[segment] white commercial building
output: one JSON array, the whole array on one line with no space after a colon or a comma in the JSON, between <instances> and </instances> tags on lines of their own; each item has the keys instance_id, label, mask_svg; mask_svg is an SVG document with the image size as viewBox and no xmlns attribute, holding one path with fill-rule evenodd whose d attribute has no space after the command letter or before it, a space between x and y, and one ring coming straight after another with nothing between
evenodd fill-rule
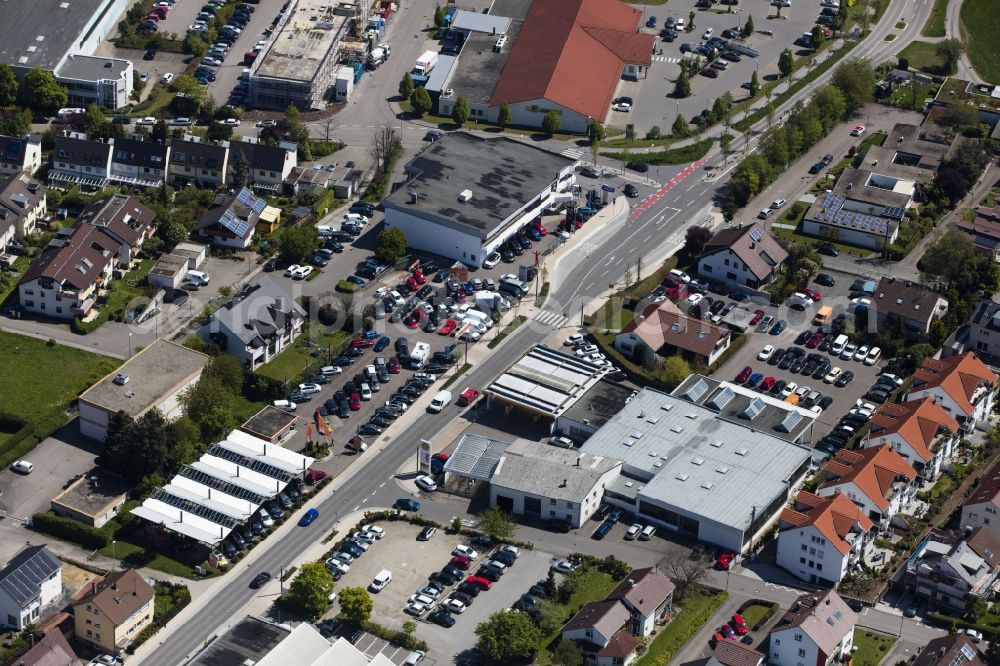
<instances>
[{"instance_id":1,"label":"white commercial building","mask_svg":"<svg viewBox=\"0 0 1000 666\"><path fill-rule=\"evenodd\" d=\"M462 132L454 132L435 142L406 165L407 181L383 201L386 228L397 228L403 231L410 247L428 251L460 261L469 266L479 267L490 253L521 231L575 182L574 169L576 160L509 138L486 139Z\"/></svg>"}]
</instances>

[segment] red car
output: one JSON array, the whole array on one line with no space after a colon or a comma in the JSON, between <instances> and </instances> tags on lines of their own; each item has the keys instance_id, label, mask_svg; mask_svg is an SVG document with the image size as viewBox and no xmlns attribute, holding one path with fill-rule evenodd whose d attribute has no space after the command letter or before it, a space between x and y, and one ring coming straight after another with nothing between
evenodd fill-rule
<instances>
[{"instance_id":1,"label":"red car","mask_svg":"<svg viewBox=\"0 0 1000 666\"><path fill-rule=\"evenodd\" d=\"M460 290L460 291L455 292L454 297L455 300L460 303L464 303L467 298L465 292Z\"/></svg>"},{"instance_id":2,"label":"red car","mask_svg":"<svg viewBox=\"0 0 1000 666\"><path fill-rule=\"evenodd\" d=\"M810 338L807 342L806 345L807 348L814 349L821 343L826 336L826 334L822 332L815 332Z\"/></svg>"},{"instance_id":3,"label":"red car","mask_svg":"<svg viewBox=\"0 0 1000 666\"><path fill-rule=\"evenodd\" d=\"M417 281L414 277L407 278L406 285L407 289L411 292L415 292L419 289L419 285Z\"/></svg>"},{"instance_id":4,"label":"red car","mask_svg":"<svg viewBox=\"0 0 1000 666\"><path fill-rule=\"evenodd\" d=\"M375 341L362 338L358 339L352 340L351 345L353 348L360 349L372 347Z\"/></svg>"},{"instance_id":5,"label":"red car","mask_svg":"<svg viewBox=\"0 0 1000 666\"><path fill-rule=\"evenodd\" d=\"M718 567L723 570L727 570L731 568L735 560L735 554L729 553L722 553L718 558L716 563Z\"/></svg>"},{"instance_id":6,"label":"red car","mask_svg":"<svg viewBox=\"0 0 1000 666\"><path fill-rule=\"evenodd\" d=\"M479 392L473 388L466 388L460 396L457 402L458 406L467 406L473 403L479 396Z\"/></svg>"},{"instance_id":7,"label":"red car","mask_svg":"<svg viewBox=\"0 0 1000 666\"><path fill-rule=\"evenodd\" d=\"M727 624L720 627L720 632L723 634L724 638L733 638L735 635L735 631Z\"/></svg>"},{"instance_id":8,"label":"red car","mask_svg":"<svg viewBox=\"0 0 1000 666\"><path fill-rule=\"evenodd\" d=\"M349 403L349 407L351 411L356 411L360 410L361 406L361 401L359 392L352 392L350 396Z\"/></svg>"},{"instance_id":9,"label":"red car","mask_svg":"<svg viewBox=\"0 0 1000 666\"><path fill-rule=\"evenodd\" d=\"M411 314L404 318L403 322L408 328L412 329L416 329L419 325L419 316L416 314Z\"/></svg>"},{"instance_id":10,"label":"red car","mask_svg":"<svg viewBox=\"0 0 1000 666\"><path fill-rule=\"evenodd\" d=\"M486 591L490 590L492 585L490 581L485 578L478 576L469 576L465 581L469 583L478 586L482 590Z\"/></svg>"},{"instance_id":11,"label":"red car","mask_svg":"<svg viewBox=\"0 0 1000 666\"><path fill-rule=\"evenodd\" d=\"M759 388L764 391L770 391L776 383L776 378L773 376L767 376L762 380Z\"/></svg>"},{"instance_id":12,"label":"red car","mask_svg":"<svg viewBox=\"0 0 1000 666\"><path fill-rule=\"evenodd\" d=\"M757 325L763 318L765 316L765 312L760 309L754 310L754 316L751 320L749 325L753 326Z\"/></svg>"},{"instance_id":13,"label":"red car","mask_svg":"<svg viewBox=\"0 0 1000 666\"><path fill-rule=\"evenodd\" d=\"M812 301L816 302L820 301L822 297L820 293L815 291L808 288L800 288L800 293L802 293L809 297Z\"/></svg>"},{"instance_id":14,"label":"red car","mask_svg":"<svg viewBox=\"0 0 1000 666\"><path fill-rule=\"evenodd\" d=\"M308 485L313 485L317 483L323 479L327 476L326 472L318 470L311 470L305 474L305 483Z\"/></svg>"},{"instance_id":15,"label":"red car","mask_svg":"<svg viewBox=\"0 0 1000 666\"><path fill-rule=\"evenodd\" d=\"M742 384L748 380L752 373L752 369L750 366L746 366L737 376L735 380L737 384L738 383Z\"/></svg>"},{"instance_id":16,"label":"red car","mask_svg":"<svg viewBox=\"0 0 1000 666\"><path fill-rule=\"evenodd\" d=\"M387 364L387 371L391 374L398 374L401 369L401 365L397 357L391 357Z\"/></svg>"},{"instance_id":17,"label":"red car","mask_svg":"<svg viewBox=\"0 0 1000 666\"><path fill-rule=\"evenodd\" d=\"M421 269L418 268L413 271L413 278L418 285L423 285L426 283L426 279L423 274Z\"/></svg>"},{"instance_id":18,"label":"red car","mask_svg":"<svg viewBox=\"0 0 1000 666\"><path fill-rule=\"evenodd\" d=\"M452 335L456 329L458 325L456 321L452 320L446 320L441 326L438 330L438 334L446 336Z\"/></svg>"},{"instance_id":19,"label":"red car","mask_svg":"<svg viewBox=\"0 0 1000 666\"><path fill-rule=\"evenodd\" d=\"M471 560L467 556L453 556L450 561L450 565L451 564L458 567L463 570L468 570L471 564Z\"/></svg>"},{"instance_id":20,"label":"red car","mask_svg":"<svg viewBox=\"0 0 1000 666\"><path fill-rule=\"evenodd\" d=\"M748 628L745 623L743 616L739 614L734 614L731 619L731 623L737 635L746 635L748 632Z\"/></svg>"}]
</instances>

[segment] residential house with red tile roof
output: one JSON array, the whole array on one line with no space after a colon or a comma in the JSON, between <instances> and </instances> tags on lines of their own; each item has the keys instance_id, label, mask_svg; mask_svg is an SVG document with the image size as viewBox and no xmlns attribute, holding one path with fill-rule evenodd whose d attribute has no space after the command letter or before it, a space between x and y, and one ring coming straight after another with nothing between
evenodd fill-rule
<instances>
[{"instance_id":1,"label":"residential house with red tile roof","mask_svg":"<svg viewBox=\"0 0 1000 666\"><path fill-rule=\"evenodd\" d=\"M675 586L669 578L656 567L649 567L634 570L605 598L609 600L619 600L629 611L632 617L630 628L632 634L645 637L652 635L656 620L672 606Z\"/></svg>"},{"instance_id":2,"label":"residential house with red tile roof","mask_svg":"<svg viewBox=\"0 0 1000 666\"><path fill-rule=\"evenodd\" d=\"M102 579L89 584L84 595L73 603L76 638L106 653L116 654L126 645L131 642L148 626L153 623L155 590L135 569L112 572Z\"/></svg>"},{"instance_id":3,"label":"residential house with red tile roof","mask_svg":"<svg viewBox=\"0 0 1000 666\"><path fill-rule=\"evenodd\" d=\"M924 648L912 663L912 666L988 666L982 653L969 636L962 634L949 634L930 640Z\"/></svg>"},{"instance_id":4,"label":"residential house with red tile roof","mask_svg":"<svg viewBox=\"0 0 1000 666\"><path fill-rule=\"evenodd\" d=\"M873 541L873 524L862 509L840 492L824 498L804 490L796 495L792 506L782 510L779 521L777 563L803 581L824 585L834 585L842 580L852 566L864 557Z\"/></svg>"},{"instance_id":5,"label":"residential house with red tile roof","mask_svg":"<svg viewBox=\"0 0 1000 666\"><path fill-rule=\"evenodd\" d=\"M821 590L802 595L795 601L768 634L768 663L774 666L796 666L800 664L820 666L849 657L853 646L854 631L858 616L834 590Z\"/></svg>"},{"instance_id":6,"label":"residential house with red tile roof","mask_svg":"<svg viewBox=\"0 0 1000 666\"><path fill-rule=\"evenodd\" d=\"M656 39L654 35L640 32L643 15L641 11L617 0L565 0L561 2L536 2L532 3L485 109L476 109L476 100L470 100L470 110L485 112L489 121L495 121L501 105L508 104L514 125L540 127L546 114L553 109L560 115L560 131L584 133L591 119L606 122L622 76L636 79L644 76L651 62ZM441 113L450 113L449 100L442 98Z\"/></svg>"},{"instance_id":7,"label":"residential house with red tile roof","mask_svg":"<svg viewBox=\"0 0 1000 666\"><path fill-rule=\"evenodd\" d=\"M1000 462L992 466L981 478L978 485L964 502L961 509L961 526L974 528L979 527L984 527L996 537L1000 539Z\"/></svg>"},{"instance_id":8,"label":"residential house with red tile roof","mask_svg":"<svg viewBox=\"0 0 1000 666\"><path fill-rule=\"evenodd\" d=\"M980 527L972 530L958 530L952 531L932 530L907 561L904 579L905 589L952 614L963 615L976 599L987 599L991 597L1000 572L1000 541L987 530Z\"/></svg>"},{"instance_id":9,"label":"residential house with red tile roof","mask_svg":"<svg viewBox=\"0 0 1000 666\"><path fill-rule=\"evenodd\" d=\"M649 306L624 327L615 339L615 349L646 367L658 361L657 357L680 355L689 360L711 365L728 349L731 341L731 329L717 326L707 321L681 313L676 304L668 299Z\"/></svg>"},{"instance_id":10,"label":"residential house with red tile roof","mask_svg":"<svg viewBox=\"0 0 1000 666\"><path fill-rule=\"evenodd\" d=\"M755 289L764 287L775 278L788 254L773 235L759 224L753 223L722 229L709 240L698 260L698 274L711 281L725 283L727 287L749 287Z\"/></svg>"},{"instance_id":11,"label":"residential house with red tile roof","mask_svg":"<svg viewBox=\"0 0 1000 666\"><path fill-rule=\"evenodd\" d=\"M997 387L997 375L971 351L961 355L939 359L927 358L922 367L915 372L911 388L906 397L907 401L930 396L949 414L957 421L960 434L968 433L989 414L993 406Z\"/></svg>"},{"instance_id":12,"label":"residential house with red tile roof","mask_svg":"<svg viewBox=\"0 0 1000 666\"><path fill-rule=\"evenodd\" d=\"M916 473L912 466L900 455L887 445L882 445L853 451L844 449L838 450L834 458L830 459L825 466L825 479L816 491L819 496L828 497L840 492L863 510L866 516L880 529L888 529L891 518L915 497L916 489L915 483Z\"/></svg>"},{"instance_id":13,"label":"residential house with red tile roof","mask_svg":"<svg viewBox=\"0 0 1000 666\"><path fill-rule=\"evenodd\" d=\"M74 652L63 633L56 628L47 632L41 640L33 641L33 645L23 653L7 663L18 666L80 666L81 660Z\"/></svg>"},{"instance_id":14,"label":"residential house with red tile roof","mask_svg":"<svg viewBox=\"0 0 1000 666\"><path fill-rule=\"evenodd\" d=\"M887 444L907 461L916 471L919 483L936 480L942 463L951 457L954 445L957 441L958 422L936 403L932 395L902 403L885 403L871 418L869 435L864 441L865 448Z\"/></svg>"},{"instance_id":15,"label":"residential house with red tile roof","mask_svg":"<svg viewBox=\"0 0 1000 666\"><path fill-rule=\"evenodd\" d=\"M714 645L712 656L705 662L705 666L761 666L766 656L752 647L733 638L720 640Z\"/></svg>"},{"instance_id":16,"label":"residential house with red tile roof","mask_svg":"<svg viewBox=\"0 0 1000 666\"><path fill-rule=\"evenodd\" d=\"M579 645L589 663L598 666L629 666L636 658L636 648L639 644L630 632L628 626L632 618L629 611L619 600L606 599L601 601L586 603L562 628L562 640L573 640Z\"/></svg>"}]
</instances>

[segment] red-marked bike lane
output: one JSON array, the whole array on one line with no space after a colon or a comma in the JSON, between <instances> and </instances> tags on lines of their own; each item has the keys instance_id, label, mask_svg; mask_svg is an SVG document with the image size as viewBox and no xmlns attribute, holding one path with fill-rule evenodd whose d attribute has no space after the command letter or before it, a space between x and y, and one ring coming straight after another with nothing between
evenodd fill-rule
<instances>
[{"instance_id":1,"label":"red-marked bike lane","mask_svg":"<svg viewBox=\"0 0 1000 666\"><path fill-rule=\"evenodd\" d=\"M654 205L668 193L672 189L707 161L703 158L689 165L668 182L665 184L631 212L630 219L634 219Z\"/></svg>"}]
</instances>

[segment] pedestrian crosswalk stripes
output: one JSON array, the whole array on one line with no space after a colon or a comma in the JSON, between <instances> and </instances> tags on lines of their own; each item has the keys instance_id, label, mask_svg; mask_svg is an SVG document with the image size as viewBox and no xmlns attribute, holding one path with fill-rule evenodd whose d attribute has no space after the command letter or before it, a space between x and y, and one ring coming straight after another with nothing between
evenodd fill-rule
<instances>
[{"instance_id":1,"label":"pedestrian crosswalk stripes","mask_svg":"<svg viewBox=\"0 0 1000 666\"><path fill-rule=\"evenodd\" d=\"M676 57L658 56L653 56L652 60L657 62L672 63L676 63L681 61L681 58Z\"/></svg>"},{"instance_id":2,"label":"pedestrian crosswalk stripes","mask_svg":"<svg viewBox=\"0 0 1000 666\"><path fill-rule=\"evenodd\" d=\"M558 328L563 326L568 321L567 317L558 313L550 311L541 311L535 318L535 320L553 327Z\"/></svg>"},{"instance_id":3,"label":"pedestrian crosswalk stripes","mask_svg":"<svg viewBox=\"0 0 1000 666\"><path fill-rule=\"evenodd\" d=\"M562 155L573 159L580 159L583 155L583 151L578 149L566 149L561 152Z\"/></svg>"}]
</instances>

